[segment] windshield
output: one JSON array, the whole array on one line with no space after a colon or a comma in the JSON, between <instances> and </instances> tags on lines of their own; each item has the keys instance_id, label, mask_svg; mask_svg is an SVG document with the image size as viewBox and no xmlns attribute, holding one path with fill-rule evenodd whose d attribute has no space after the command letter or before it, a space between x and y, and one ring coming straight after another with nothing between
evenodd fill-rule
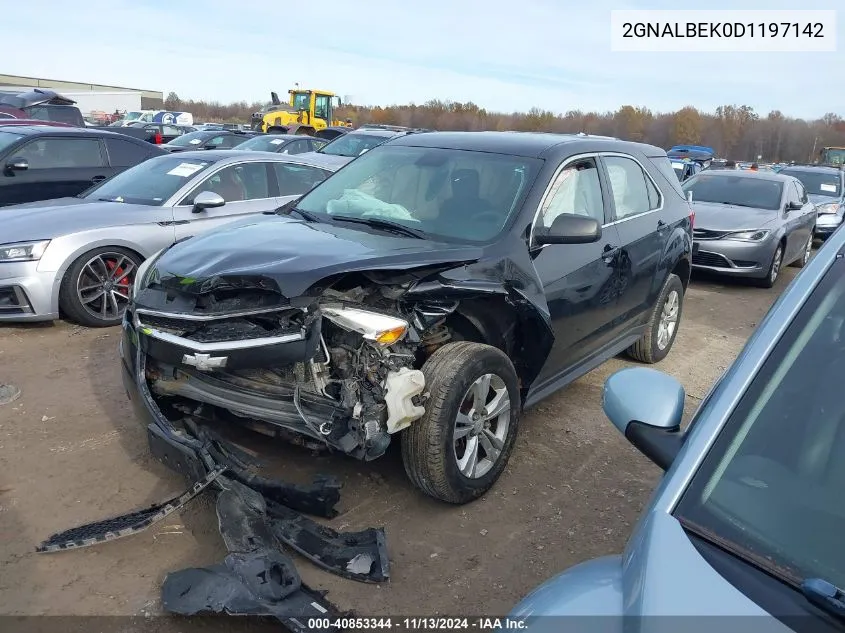
<instances>
[{"instance_id":1,"label":"windshield","mask_svg":"<svg viewBox=\"0 0 845 633\"><path fill-rule=\"evenodd\" d=\"M778 210L781 205L783 183L775 180L737 175L731 175L726 172L721 171L713 174L700 174L684 182L682 188L685 193L691 191L693 202L705 202L741 206L769 210Z\"/></svg>"},{"instance_id":2,"label":"windshield","mask_svg":"<svg viewBox=\"0 0 845 633\"><path fill-rule=\"evenodd\" d=\"M834 164L838 165L845 164L845 148L824 148L821 153L821 162L829 164Z\"/></svg>"},{"instance_id":3,"label":"windshield","mask_svg":"<svg viewBox=\"0 0 845 633\"><path fill-rule=\"evenodd\" d=\"M4 132L0 132L0 152L1 152L22 138L22 135L2 131Z\"/></svg>"},{"instance_id":4,"label":"windshield","mask_svg":"<svg viewBox=\"0 0 845 633\"><path fill-rule=\"evenodd\" d=\"M275 152L279 150L280 146L290 142L286 139L271 135L265 136L258 136L251 138L237 145L234 149L241 150Z\"/></svg>"},{"instance_id":5,"label":"windshield","mask_svg":"<svg viewBox=\"0 0 845 633\"><path fill-rule=\"evenodd\" d=\"M199 145L213 137L213 135L209 135L207 130L199 131L184 134L166 143L167 146L180 147L186 147Z\"/></svg>"},{"instance_id":6,"label":"windshield","mask_svg":"<svg viewBox=\"0 0 845 633\"><path fill-rule=\"evenodd\" d=\"M685 167L684 163L672 162L672 168L674 169L675 173L679 180L679 181L683 181L683 175Z\"/></svg>"},{"instance_id":7,"label":"windshield","mask_svg":"<svg viewBox=\"0 0 845 633\"><path fill-rule=\"evenodd\" d=\"M380 135L376 135L355 133L349 133L338 138L321 148L319 152L324 154L348 157L356 157L369 150L387 141L390 137Z\"/></svg>"},{"instance_id":8,"label":"windshield","mask_svg":"<svg viewBox=\"0 0 845 633\"><path fill-rule=\"evenodd\" d=\"M195 159L183 159L177 155L150 159L118 174L100 185L85 192L81 197L91 200L105 200L145 205L160 206L171 197L196 174L207 169L214 162Z\"/></svg>"},{"instance_id":9,"label":"windshield","mask_svg":"<svg viewBox=\"0 0 845 633\"><path fill-rule=\"evenodd\" d=\"M298 111L304 110L308 111L310 108L310 94L308 93L298 92L300 93L294 93L294 98L292 107Z\"/></svg>"},{"instance_id":10,"label":"windshield","mask_svg":"<svg viewBox=\"0 0 845 633\"><path fill-rule=\"evenodd\" d=\"M140 119L144 113L137 111L126 112L124 119L127 121L131 121Z\"/></svg>"},{"instance_id":11,"label":"windshield","mask_svg":"<svg viewBox=\"0 0 845 633\"><path fill-rule=\"evenodd\" d=\"M845 587L845 550L842 539L845 534L845 400L841 393L845 359L845 263L838 259L808 300L751 383L678 504L675 515L767 560L799 579L821 577L840 587Z\"/></svg>"},{"instance_id":12,"label":"windshield","mask_svg":"<svg viewBox=\"0 0 845 633\"><path fill-rule=\"evenodd\" d=\"M809 195L813 194L833 197L841 196L840 177L838 173L813 172L798 170L782 169L779 173L792 176L801 181Z\"/></svg>"},{"instance_id":13,"label":"windshield","mask_svg":"<svg viewBox=\"0 0 845 633\"><path fill-rule=\"evenodd\" d=\"M297 208L326 220L333 216L388 220L425 233L442 241L479 242L490 241L502 232L510 217L517 211L542 164L541 160L507 155L447 149L397 146L382 146L353 161L314 189L297 203Z\"/></svg>"}]
</instances>

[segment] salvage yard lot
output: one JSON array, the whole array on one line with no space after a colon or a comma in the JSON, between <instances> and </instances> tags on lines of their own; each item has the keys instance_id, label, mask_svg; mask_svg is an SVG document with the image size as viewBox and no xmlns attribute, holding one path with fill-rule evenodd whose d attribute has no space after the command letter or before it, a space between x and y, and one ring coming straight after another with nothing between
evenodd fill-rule
<instances>
[{"instance_id":1,"label":"salvage yard lot","mask_svg":"<svg viewBox=\"0 0 845 633\"><path fill-rule=\"evenodd\" d=\"M361 584L325 573L301 557L294 557L303 579L314 588L328 590L328 600L362 615L501 615L535 585L578 561L620 551L658 478L660 471L624 441L602 414L600 402L603 379L629 362L616 358L530 410L522 419L520 436L505 475L483 499L463 507L449 506L421 496L406 480L396 444L383 459L366 465L340 456L314 458L306 451L244 433L245 444L261 453L270 473L304 484L317 473L335 474L342 482L340 515L329 523L338 530L385 526L391 561L391 581L380 586ZM120 380L116 329L91 330L60 322L50 326L0 326L0 383L14 383L23 393L17 401L0 407L0 607L5 614L154 615L161 613L157 597L166 572L218 562L226 555L209 494L140 535L81 550L51 554L33 554L35 545L52 533L164 500L186 488L186 481L149 458L144 430L131 414ZM678 338L668 358L656 367L677 377L687 389L687 417L725 367L730 364L764 313L798 271L789 267L771 291L696 277L688 293ZM245 624L232 619L220 623L238 631Z\"/></svg>"}]
</instances>

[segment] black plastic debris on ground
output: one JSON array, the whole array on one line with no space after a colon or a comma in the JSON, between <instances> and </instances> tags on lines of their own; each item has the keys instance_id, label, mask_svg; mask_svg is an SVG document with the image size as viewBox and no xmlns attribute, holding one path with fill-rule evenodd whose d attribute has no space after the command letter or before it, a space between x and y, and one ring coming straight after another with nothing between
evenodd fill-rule
<instances>
[{"instance_id":1,"label":"black plastic debris on ground","mask_svg":"<svg viewBox=\"0 0 845 633\"><path fill-rule=\"evenodd\" d=\"M147 508L112 518L83 525L52 535L35 549L39 553L52 552L85 547L136 534L148 528L184 506L202 492L223 473L224 468L220 467L209 473L184 493L163 503L153 505Z\"/></svg>"},{"instance_id":2,"label":"black plastic debris on ground","mask_svg":"<svg viewBox=\"0 0 845 633\"><path fill-rule=\"evenodd\" d=\"M167 465L186 475L201 477L187 492L164 503L118 517L81 526L52 536L36 549L40 552L52 552L92 545L140 532L186 504L212 485L217 491L216 509L220 534L229 553L221 563L201 568L191 568L169 573L162 586L162 605L167 612L187 616L215 615L262 616L277 620L295 633L313 631L316 620L329 621L344 614L325 599L325 592L315 591L303 583L292 560L284 551L284 544L331 573L362 582L382 582L389 579L389 561L384 530L372 528L357 532L339 532L317 523L299 512L330 518L336 516L340 485L334 478L319 477L310 485L299 485L263 478L250 471L245 462L248 456L201 426L189 429L202 444L201 450L186 444L168 442L160 428L151 425L149 437L152 453Z\"/></svg>"}]
</instances>

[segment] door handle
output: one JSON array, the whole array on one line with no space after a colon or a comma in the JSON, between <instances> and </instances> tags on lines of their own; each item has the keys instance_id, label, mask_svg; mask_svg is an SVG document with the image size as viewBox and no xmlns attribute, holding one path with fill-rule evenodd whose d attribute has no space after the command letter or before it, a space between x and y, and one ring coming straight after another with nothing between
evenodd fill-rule
<instances>
[{"instance_id":1,"label":"door handle","mask_svg":"<svg viewBox=\"0 0 845 633\"><path fill-rule=\"evenodd\" d=\"M668 228L668 224L662 220L660 218L657 223L657 227L658 231L662 231Z\"/></svg>"},{"instance_id":2,"label":"door handle","mask_svg":"<svg viewBox=\"0 0 845 633\"><path fill-rule=\"evenodd\" d=\"M108 177L101 175L91 178L91 183L96 184L104 181Z\"/></svg>"},{"instance_id":3,"label":"door handle","mask_svg":"<svg viewBox=\"0 0 845 633\"><path fill-rule=\"evenodd\" d=\"M605 263L611 263L614 259L619 249L616 245L606 244L603 250L602 254L602 258Z\"/></svg>"}]
</instances>

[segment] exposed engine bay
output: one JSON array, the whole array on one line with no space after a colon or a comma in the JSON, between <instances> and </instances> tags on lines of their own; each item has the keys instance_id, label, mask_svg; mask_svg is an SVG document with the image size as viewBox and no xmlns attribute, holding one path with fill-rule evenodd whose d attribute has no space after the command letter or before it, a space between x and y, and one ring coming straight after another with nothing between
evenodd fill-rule
<instances>
[{"instance_id":1,"label":"exposed engine bay","mask_svg":"<svg viewBox=\"0 0 845 633\"><path fill-rule=\"evenodd\" d=\"M166 313L137 307L133 315L135 328L149 337L146 376L152 394L163 412L173 411L172 419L187 415L197 419L232 422L315 449L333 449L367 461L382 456L394 435L425 415L425 377L419 368L433 351L462 335L446 321L459 305L458 301L407 301L403 285L379 283L378 275L365 273L346 277L343 283L323 290L305 305L248 308L239 300L239 309L207 316Z\"/></svg>"}]
</instances>

